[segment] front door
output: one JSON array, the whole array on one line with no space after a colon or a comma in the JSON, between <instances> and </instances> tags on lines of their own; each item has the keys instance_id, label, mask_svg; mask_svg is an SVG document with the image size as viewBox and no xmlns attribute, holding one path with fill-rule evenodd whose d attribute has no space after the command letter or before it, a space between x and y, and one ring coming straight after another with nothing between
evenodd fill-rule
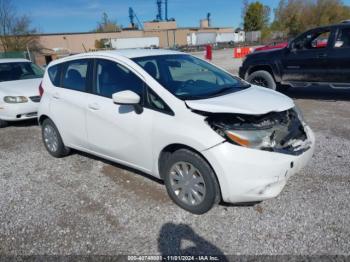
<instances>
[{"instance_id":1,"label":"front door","mask_svg":"<svg viewBox=\"0 0 350 262\"><path fill-rule=\"evenodd\" d=\"M142 170L147 172L153 169L152 152L152 143L153 111L145 108L142 113L136 112L134 106L124 105L118 105L113 103L112 94L121 91L130 90L140 95L142 102L144 90L144 82L130 70L123 66L111 60L97 59L95 63L95 74L94 89L93 93L88 100L87 109L87 128L90 150L102 155L118 160L120 162Z\"/></svg>"},{"instance_id":2,"label":"front door","mask_svg":"<svg viewBox=\"0 0 350 262\"><path fill-rule=\"evenodd\" d=\"M331 29L326 28L321 30L319 29L310 31L293 41L291 47L285 50L282 60L283 76L281 81L289 83L320 82L327 82L328 72L327 56L329 51L329 46L332 33Z\"/></svg>"}]
</instances>

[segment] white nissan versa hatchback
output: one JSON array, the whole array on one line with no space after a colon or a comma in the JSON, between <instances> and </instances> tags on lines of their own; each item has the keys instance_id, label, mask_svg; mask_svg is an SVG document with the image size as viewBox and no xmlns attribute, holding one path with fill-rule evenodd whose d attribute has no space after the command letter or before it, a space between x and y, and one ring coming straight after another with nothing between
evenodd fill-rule
<instances>
[{"instance_id":1,"label":"white nissan versa hatchback","mask_svg":"<svg viewBox=\"0 0 350 262\"><path fill-rule=\"evenodd\" d=\"M126 50L122 51L106 51L76 55L52 62L47 69L41 86L44 90L39 109L39 121L42 127L43 141L49 153L55 157L65 157L71 148L87 152L97 156L129 166L164 180L169 195L174 202L184 209L196 214L205 213L221 200L231 203L254 202L276 197L281 191L289 178L307 164L313 153L315 140L313 133L290 98L272 90L252 85L202 60L180 52L160 50Z\"/></svg>"}]
</instances>

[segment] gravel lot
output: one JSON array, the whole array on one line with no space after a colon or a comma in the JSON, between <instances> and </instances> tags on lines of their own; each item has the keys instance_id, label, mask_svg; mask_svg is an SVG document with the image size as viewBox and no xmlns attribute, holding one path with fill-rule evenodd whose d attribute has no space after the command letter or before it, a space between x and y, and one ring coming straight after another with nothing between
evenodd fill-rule
<instances>
[{"instance_id":1,"label":"gravel lot","mask_svg":"<svg viewBox=\"0 0 350 262\"><path fill-rule=\"evenodd\" d=\"M294 89L288 93L303 110L307 121L316 133L317 146L313 160L302 172L292 177L280 196L253 206L242 206L220 205L201 217L183 211L170 201L161 182L126 168L92 156L76 152L63 159L53 159L45 150L41 140L40 129L34 121L14 125L0 130L0 254L95 254L104 255L127 254L213 254L266 254L270 255L283 254L318 255L327 254L350 255L350 91L338 91L325 88ZM229 58L224 63L222 58L218 63L232 71L238 69L232 65L240 63ZM228 57L228 51L214 53L214 57Z\"/></svg>"}]
</instances>

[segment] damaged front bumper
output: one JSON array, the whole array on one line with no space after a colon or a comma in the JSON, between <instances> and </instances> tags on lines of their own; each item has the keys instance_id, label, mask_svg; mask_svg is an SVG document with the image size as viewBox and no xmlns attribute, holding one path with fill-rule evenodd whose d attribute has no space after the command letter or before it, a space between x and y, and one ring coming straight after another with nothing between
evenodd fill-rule
<instances>
[{"instance_id":1,"label":"damaged front bumper","mask_svg":"<svg viewBox=\"0 0 350 262\"><path fill-rule=\"evenodd\" d=\"M296 151L299 153L273 152L243 147L227 142L222 143L203 152L204 157L210 162L217 175L221 189L222 197L225 202L232 203L236 203L260 201L276 197L281 192L289 178L301 170L311 159L314 151L315 139L313 132L307 125L303 125L306 137L303 149Z\"/></svg>"},{"instance_id":2,"label":"damaged front bumper","mask_svg":"<svg viewBox=\"0 0 350 262\"><path fill-rule=\"evenodd\" d=\"M301 114L297 108L294 108L289 110L281 112L273 112L262 115L249 115L227 114L212 114L208 116L206 120L213 130L230 142L237 145L261 150L295 155L299 155L309 149L310 145L310 141L307 136Z\"/></svg>"}]
</instances>

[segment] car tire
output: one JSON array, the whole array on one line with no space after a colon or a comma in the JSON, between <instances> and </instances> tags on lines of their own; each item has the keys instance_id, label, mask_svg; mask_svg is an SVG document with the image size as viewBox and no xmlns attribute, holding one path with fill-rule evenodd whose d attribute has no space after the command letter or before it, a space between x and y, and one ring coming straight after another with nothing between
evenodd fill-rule
<instances>
[{"instance_id":1,"label":"car tire","mask_svg":"<svg viewBox=\"0 0 350 262\"><path fill-rule=\"evenodd\" d=\"M57 128L53 122L53 121L49 119L45 119L42 124L42 137L45 147L52 157L61 158L66 156L70 153L70 149L65 146L63 142L60 134Z\"/></svg>"},{"instance_id":2,"label":"car tire","mask_svg":"<svg viewBox=\"0 0 350 262\"><path fill-rule=\"evenodd\" d=\"M257 71L249 75L246 80L250 83L255 85L265 87L274 90L276 90L277 85L272 75L267 71L261 70L262 71Z\"/></svg>"},{"instance_id":3,"label":"car tire","mask_svg":"<svg viewBox=\"0 0 350 262\"><path fill-rule=\"evenodd\" d=\"M0 119L0 128L3 128L8 126L8 122Z\"/></svg>"},{"instance_id":4,"label":"car tire","mask_svg":"<svg viewBox=\"0 0 350 262\"><path fill-rule=\"evenodd\" d=\"M165 163L164 174L164 180L168 194L175 203L182 208L194 214L203 214L207 212L216 204L220 202L220 189L214 172L207 162L199 155L187 149L180 149L171 154Z\"/></svg>"}]
</instances>

